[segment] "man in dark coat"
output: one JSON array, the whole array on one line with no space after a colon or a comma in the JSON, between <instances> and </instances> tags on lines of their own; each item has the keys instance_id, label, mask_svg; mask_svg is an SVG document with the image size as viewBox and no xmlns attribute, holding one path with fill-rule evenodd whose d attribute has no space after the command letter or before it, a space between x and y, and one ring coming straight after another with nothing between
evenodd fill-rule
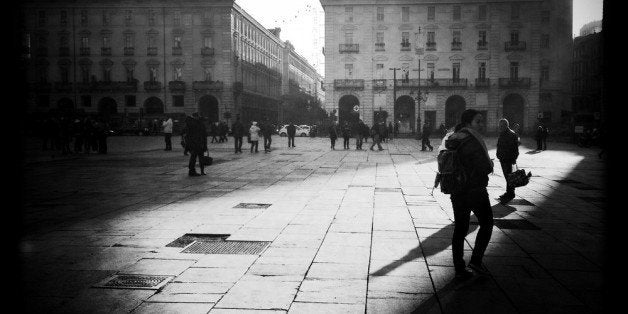
<instances>
[{"instance_id":1,"label":"man in dark coat","mask_svg":"<svg viewBox=\"0 0 628 314\"><path fill-rule=\"evenodd\" d=\"M546 150L547 148L547 138L549 134L549 130L547 126L543 126L543 129L541 135L542 150Z\"/></svg>"},{"instance_id":2,"label":"man in dark coat","mask_svg":"<svg viewBox=\"0 0 628 314\"><path fill-rule=\"evenodd\" d=\"M432 130L429 122L427 120L423 125L421 138L422 142L422 147L421 151L425 151L426 147L426 145L429 149L429 151L433 151L433 148L430 143L429 137L431 134Z\"/></svg>"},{"instance_id":3,"label":"man in dark coat","mask_svg":"<svg viewBox=\"0 0 628 314\"><path fill-rule=\"evenodd\" d=\"M200 158L207 149L207 134L205 126L201 120L198 113L195 113L191 116L186 117L185 124L186 122L186 145L190 152L189 164L188 165L189 170L188 175L191 176L200 176L196 171L195 166L198 157L201 171L200 175L205 175L204 169L204 165L200 162Z\"/></svg>"},{"instance_id":4,"label":"man in dark coat","mask_svg":"<svg viewBox=\"0 0 628 314\"><path fill-rule=\"evenodd\" d=\"M341 131L343 138L343 148L345 149L349 149L350 147L351 127L348 121L345 121Z\"/></svg>"},{"instance_id":5,"label":"man in dark coat","mask_svg":"<svg viewBox=\"0 0 628 314\"><path fill-rule=\"evenodd\" d=\"M291 121L287 127L286 127L288 139L288 146L291 147L295 147L294 143L296 132L296 127Z\"/></svg>"},{"instance_id":6,"label":"man in dark coat","mask_svg":"<svg viewBox=\"0 0 628 314\"><path fill-rule=\"evenodd\" d=\"M329 127L328 131L331 143L331 149L334 150L335 150L335 143L337 138L338 138L337 124L334 120L331 125Z\"/></svg>"},{"instance_id":7,"label":"man in dark coat","mask_svg":"<svg viewBox=\"0 0 628 314\"><path fill-rule=\"evenodd\" d=\"M242 123L239 115L236 115L236 120L232 125L232 131L234 139L235 144L234 142L235 153L242 153L241 149L243 142L243 137L246 131L243 124Z\"/></svg>"},{"instance_id":8,"label":"man in dark coat","mask_svg":"<svg viewBox=\"0 0 628 314\"><path fill-rule=\"evenodd\" d=\"M269 122L268 118L265 118L263 124L262 122L261 131L264 138L264 145L265 153L269 153L271 150L272 139L273 127L271 123Z\"/></svg>"},{"instance_id":9,"label":"man in dark coat","mask_svg":"<svg viewBox=\"0 0 628 314\"><path fill-rule=\"evenodd\" d=\"M384 123L385 122L378 122L373 125L371 129L371 134L373 137L373 142L370 148L370 150L374 150L374 146L377 144L379 152L383 150L381 143L382 134L385 134L387 128L386 127Z\"/></svg>"},{"instance_id":10,"label":"man in dark coat","mask_svg":"<svg viewBox=\"0 0 628 314\"><path fill-rule=\"evenodd\" d=\"M499 122L500 133L498 138L496 155L500 163L505 178L512 173L513 168L512 167L519 155L518 146L519 139L515 132L509 127L509 123L507 119L501 119ZM507 184L507 188L506 193L500 196L500 201L503 205L509 202L515 197L515 188Z\"/></svg>"},{"instance_id":11,"label":"man in dark coat","mask_svg":"<svg viewBox=\"0 0 628 314\"><path fill-rule=\"evenodd\" d=\"M354 125L352 134L355 134L356 140L356 150L362 150L364 128L366 127L368 130L368 126L367 128L364 123L360 118L359 122Z\"/></svg>"}]
</instances>

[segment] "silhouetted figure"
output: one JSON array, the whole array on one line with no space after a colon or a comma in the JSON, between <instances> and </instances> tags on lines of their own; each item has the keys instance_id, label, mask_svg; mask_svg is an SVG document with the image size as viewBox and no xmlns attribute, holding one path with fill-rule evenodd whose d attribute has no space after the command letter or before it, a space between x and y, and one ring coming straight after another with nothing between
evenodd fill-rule
<instances>
[{"instance_id":1,"label":"silhouetted figure","mask_svg":"<svg viewBox=\"0 0 628 314\"><path fill-rule=\"evenodd\" d=\"M195 113L191 116L186 117L186 145L190 151L190 155L188 167L188 176L199 176L195 167L197 158L199 161L200 168L201 172L200 175L205 175L204 166L200 158L207 149L207 132L204 123L202 122L198 113Z\"/></svg>"},{"instance_id":2,"label":"silhouetted figure","mask_svg":"<svg viewBox=\"0 0 628 314\"><path fill-rule=\"evenodd\" d=\"M350 149L351 128L351 127L348 122L349 121L345 121L343 126L342 128L343 144L343 148L346 149Z\"/></svg>"},{"instance_id":3,"label":"silhouetted figure","mask_svg":"<svg viewBox=\"0 0 628 314\"><path fill-rule=\"evenodd\" d=\"M288 139L288 147L295 147L294 143L296 132L296 127L291 121L287 127L286 127Z\"/></svg>"},{"instance_id":4,"label":"silhouetted figure","mask_svg":"<svg viewBox=\"0 0 628 314\"><path fill-rule=\"evenodd\" d=\"M162 121L162 124L164 135L165 144L166 146L164 150L167 151L171 151L172 149L172 144L171 140L173 129L173 122L172 120L169 116L166 120Z\"/></svg>"},{"instance_id":5,"label":"silhouetted figure","mask_svg":"<svg viewBox=\"0 0 628 314\"><path fill-rule=\"evenodd\" d=\"M427 145L430 151L433 151L433 147L431 145L429 138L431 134L432 130L429 122L425 122L422 129L422 133L421 137L422 143L422 147L421 151L425 151Z\"/></svg>"},{"instance_id":6,"label":"silhouetted figure","mask_svg":"<svg viewBox=\"0 0 628 314\"><path fill-rule=\"evenodd\" d=\"M338 139L337 123L334 121L329 127L328 132L329 130L329 136L331 143L331 149L334 150L335 150L335 144L337 137Z\"/></svg>"},{"instance_id":7,"label":"silhouetted figure","mask_svg":"<svg viewBox=\"0 0 628 314\"><path fill-rule=\"evenodd\" d=\"M355 135L356 139L356 150L362 150L364 131L365 127L368 131L368 128L360 118L359 122L354 125L352 133Z\"/></svg>"},{"instance_id":8,"label":"silhouetted figure","mask_svg":"<svg viewBox=\"0 0 628 314\"><path fill-rule=\"evenodd\" d=\"M501 119L499 122L499 126L500 132L497 143L496 155L500 162L505 179L513 170L513 164L515 164L519 154L518 147L519 140L517 134L509 127L509 123L507 119ZM506 179L507 187L506 193L500 196L500 202L505 204L511 201L515 196L515 187L509 185Z\"/></svg>"},{"instance_id":9,"label":"silhouetted figure","mask_svg":"<svg viewBox=\"0 0 628 314\"><path fill-rule=\"evenodd\" d=\"M235 153L242 153L241 146L242 148L243 141L243 137L245 133L245 129L244 126L241 121L239 115L236 116L236 120L232 125L232 131L234 139L234 145Z\"/></svg>"},{"instance_id":10,"label":"silhouetted figure","mask_svg":"<svg viewBox=\"0 0 628 314\"><path fill-rule=\"evenodd\" d=\"M380 121L372 126L371 130L371 134L373 137L373 142L370 148L370 150L374 150L374 146L377 145L379 151L382 151L383 149L381 145L382 134L385 134L387 129L384 123Z\"/></svg>"}]
</instances>

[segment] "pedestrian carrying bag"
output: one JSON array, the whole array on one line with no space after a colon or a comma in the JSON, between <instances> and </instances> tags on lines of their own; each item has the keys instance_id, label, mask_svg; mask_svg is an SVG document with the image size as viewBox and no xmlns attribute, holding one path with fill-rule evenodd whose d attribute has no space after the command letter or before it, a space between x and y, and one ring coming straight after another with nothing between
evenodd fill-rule
<instances>
[{"instance_id":1,"label":"pedestrian carrying bag","mask_svg":"<svg viewBox=\"0 0 628 314\"><path fill-rule=\"evenodd\" d=\"M462 145L462 143L454 149L450 148L440 151L437 157L438 171L435 180L434 189L440 185L442 193L447 194L455 193L461 191L465 186L467 182L467 176L463 168L457 148ZM470 137L468 137L462 142L466 142Z\"/></svg>"},{"instance_id":2,"label":"pedestrian carrying bag","mask_svg":"<svg viewBox=\"0 0 628 314\"><path fill-rule=\"evenodd\" d=\"M200 157L200 161L203 166L208 166L212 165L213 161L213 158L208 156L203 155Z\"/></svg>"},{"instance_id":3,"label":"pedestrian carrying bag","mask_svg":"<svg viewBox=\"0 0 628 314\"><path fill-rule=\"evenodd\" d=\"M524 169L519 169L517 165L515 163L515 166L517 170L507 175L506 174L506 178L507 184L513 187L519 187L527 185L529 183L529 179L531 176L531 172L526 173Z\"/></svg>"}]
</instances>

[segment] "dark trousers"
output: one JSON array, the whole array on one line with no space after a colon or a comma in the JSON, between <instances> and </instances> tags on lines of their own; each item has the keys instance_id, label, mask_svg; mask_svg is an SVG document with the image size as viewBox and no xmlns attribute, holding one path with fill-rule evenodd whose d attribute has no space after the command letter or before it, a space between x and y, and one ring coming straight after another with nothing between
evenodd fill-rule
<instances>
[{"instance_id":1,"label":"dark trousers","mask_svg":"<svg viewBox=\"0 0 628 314\"><path fill-rule=\"evenodd\" d=\"M242 152L241 149L241 148L243 144L243 137L241 136L238 137L234 136L234 144L235 152Z\"/></svg>"},{"instance_id":2,"label":"dark trousers","mask_svg":"<svg viewBox=\"0 0 628 314\"><path fill-rule=\"evenodd\" d=\"M343 139L343 145L345 149L349 149L350 147L350 137L348 136L344 136Z\"/></svg>"},{"instance_id":3,"label":"dark trousers","mask_svg":"<svg viewBox=\"0 0 628 314\"><path fill-rule=\"evenodd\" d=\"M258 145L259 141L251 141L251 145L250 152L253 153L253 151L258 152Z\"/></svg>"},{"instance_id":4,"label":"dark trousers","mask_svg":"<svg viewBox=\"0 0 628 314\"><path fill-rule=\"evenodd\" d=\"M422 150L424 150L426 149L426 145L430 150L433 150L433 146L432 148L430 141L428 137L422 137Z\"/></svg>"},{"instance_id":5,"label":"dark trousers","mask_svg":"<svg viewBox=\"0 0 628 314\"><path fill-rule=\"evenodd\" d=\"M272 141L272 137L270 136L264 136L264 148L266 151L270 151Z\"/></svg>"},{"instance_id":6,"label":"dark trousers","mask_svg":"<svg viewBox=\"0 0 628 314\"><path fill-rule=\"evenodd\" d=\"M377 145L379 150L383 150L382 146L381 145L381 141L379 136L377 135L375 135L373 139L373 142L370 148L372 150L375 145Z\"/></svg>"},{"instance_id":7,"label":"dark trousers","mask_svg":"<svg viewBox=\"0 0 628 314\"><path fill-rule=\"evenodd\" d=\"M541 141L542 146L542 150L546 150L547 146L547 140L546 138L542 138Z\"/></svg>"},{"instance_id":8,"label":"dark trousers","mask_svg":"<svg viewBox=\"0 0 628 314\"><path fill-rule=\"evenodd\" d=\"M513 166L512 168L513 162L500 161L501 166L503 173L505 179L509 173L510 175L513 171ZM508 185L508 181L507 184L507 189L506 193L514 196L515 187Z\"/></svg>"},{"instance_id":9,"label":"dark trousers","mask_svg":"<svg viewBox=\"0 0 628 314\"><path fill-rule=\"evenodd\" d=\"M172 150L172 143L171 141L172 133L164 133L165 144L166 146L165 150Z\"/></svg>"},{"instance_id":10,"label":"dark trousers","mask_svg":"<svg viewBox=\"0 0 628 314\"><path fill-rule=\"evenodd\" d=\"M453 260L454 266L457 271L463 270L465 266L463 247L464 247L464 241L469 229L470 215L472 210L478 220L480 226L472 253L471 262L478 265L482 263L482 259L492 234L493 220L493 214L486 188L479 188L451 195L455 221L455 225L452 242Z\"/></svg>"},{"instance_id":11,"label":"dark trousers","mask_svg":"<svg viewBox=\"0 0 628 314\"><path fill-rule=\"evenodd\" d=\"M335 149L335 143L337 138L333 137L330 138L331 142L331 148L334 149Z\"/></svg>"},{"instance_id":12,"label":"dark trousers","mask_svg":"<svg viewBox=\"0 0 628 314\"><path fill-rule=\"evenodd\" d=\"M288 146L291 147L295 147L294 143L295 137L294 135L290 136L289 134L288 139Z\"/></svg>"},{"instance_id":13,"label":"dark trousers","mask_svg":"<svg viewBox=\"0 0 628 314\"><path fill-rule=\"evenodd\" d=\"M542 140L541 138L537 138L536 143L537 141L537 150L542 150Z\"/></svg>"},{"instance_id":14,"label":"dark trousers","mask_svg":"<svg viewBox=\"0 0 628 314\"><path fill-rule=\"evenodd\" d=\"M195 168L197 159L199 160L199 164L201 171L201 173L204 173L204 166L201 162L199 157L203 155L203 152L196 151L191 149L190 154L188 167L189 169L189 173L196 173L196 169Z\"/></svg>"},{"instance_id":15,"label":"dark trousers","mask_svg":"<svg viewBox=\"0 0 628 314\"><path fill-rule=\"evenodd\" d=\"M356 138L356 149L362 149L362 145L363 141L362 135L357 135Z\"/></svg>"}]
</instances>

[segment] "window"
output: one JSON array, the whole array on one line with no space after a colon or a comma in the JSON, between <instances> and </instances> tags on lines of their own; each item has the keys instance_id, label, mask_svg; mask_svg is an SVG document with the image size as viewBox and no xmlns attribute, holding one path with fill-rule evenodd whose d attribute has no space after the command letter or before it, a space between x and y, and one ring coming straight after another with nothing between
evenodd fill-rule
<instances>
[{"instance_id":1,"label":"window","mask_svg":"<svg viewBox=\"0 0 628 314\"><path fill-rule=\"evenodd\" d=\"M126 69L126 78L127 82L131 82L134 81L134 67L132 66L127 66Z\"/></svg>"},{"instance_id":2,"label":"window","mask_svg":"<svg viewBox=\"0 0 628 314\"><path fill-rule=\"evenodd\" d=\"M518 79L519 62L510 62L510 80L517 81Z\"/></svg>"},{"instance_id":3,"label":"window","mask_svg":"<svg viewBox=\"0 0 628 314\"><path fill-rule=\"evenodd\" d=\"M184 96L182 95L173 95L173 106L176 107L184 107Z\"/></svg>"},{"instance_id":4,"label":"window","mask_svg":"<svg viewBox=\"0 0 628 314\"><path fill-rule=\"evenodd\" d=\"M353 7L345 7L345 22L352 23L353 21Z\"/></svg>"},{"instance_id":5,"label":"window","mask_svg":"<svg viewBox=\"0 0 628 314\"><path fill-rule=\"evenodd\" d=\"M89 37L82 37L81 40L81 48L88 48L89 46Z\"/></svg>"},{"instance_id":6,"label":"window","mask_svg":"<svg viewBox=\"0 0 628 314\"><path fill-rule=\"evenodd\" d=\"M148 35L148 48L155 48L156 46L156 40L155 35Z\"/></svg>"},{"instance_id":7,"label":"window","mask_svg":"<svg viewBox=\"0 0 628 314\"><path fill-rule=\"evenodd\" d=\"M384 33L382 32L378 32L376 35L376 50L384 50L385 45L384 40Z\"/></svg>"},{"instance_id":8,"label":"window","mask_svg":"<svg viewBox=\"0 0 628 314\"><path fill-rule=\"evenodd\" d=\"M380 79L384 77L384 71L383 64L376 64L376 68L375 73L376 71L376 77L380 78Z\"/></svg>"},{"instance_id":9,"label":"window","mask_svg":"<svg viewBox=\"0 0 628 314\"><path fill-rule=\"evenodd\" d=\"M550 38L549 34L542 34L541 37L541 41L540 45L542 49L543 48L548 49L549 47L550 42Z\"/></svg>"},{"instance_id":10,"label":"window","mask_svg":"<svg viewBox=\"0 0 628 314\"><path fill-rule=\"evenodd\" d=\"M134 47L134 43L133 36L132 34L125 34L124 37L124 42L125 48L130 48Z\"/></svg>"},{"instance_id":11,"label":"window","mask_svg":"<svg viewBox=\"0 0 628 314\"><path fill-rule=\"evenodd\" d=\"M41 83L47 83L48 81L48 71L47 66L41 65L36 68L36 70L38 78Z\"/></svg>"},{"instance_id":12,"label":"window","mask_svg":"<svg viewBox=\"0 0 628 314\"><path fill-rule=\"evenodd\" d=\"M81 98L81 103L83 107L91 107L91 96L89 95L82 95Z\"/></svg>"},{"instance_id":13,"label":"window","mask_svg":"<svg viewBox=\"0 0 628 314\"><path fill-rule=\"evenodd\" d=\"M157 79L157 68L155 66L151 66L150 68L149 66L149 79L151 82L155 82Z\"/></svg>"},{"instance_id":14,"label":"window","mask_svg":"<svg viewBox=\"0 0 628 314\"><path fill-rule=\"evenodd\" d=\"M173 17L173 25L178 26L181 24L181 12L179 11L175 11Z\"/></svg>"},{"instance_id":15,"label":"window","mask_svg":"<svg viewBox=\"0 0 628 314\"><path fill-rule=\"evenodd\" d=\"M409 68L409 63L403 63L401 68L402 72L402 81L407 82L409 82L409 73L410 69Z\"/></svg>"},{"instance_id":16,"label":"window","mask_svg":"<svg viewBox=\"0 0 628 314\"><path fill-rule=\"evenodd\" d=\"M211 81L211 72L209 67L205 67L203 70L204 78L205 81Z\"/></svg>"},{"instance_id":17,"label":"window","mask_svg":"<svg viewBox=\"0 0 628 314\"><path fill-rule=\"evenodd\" d=\"M460 63L453 63L452 66L452 78L454 81L458 81L460 78Z\"/></svg>"},{"instance_id":18,"label":"window","mask_svg":"<svg viewBox=\"0 0 628 314\"><path fill-rule=\"evenodd\" d=\"M459 21L461 18L461 7L459 6L454 6L453 9L453 20L455 21Z\"/></svg>"},{"instance_id":19,"label":"window","mask_svg":"<svg viewBox=\"0 0 628 314\"><path fill-rule=\"evenodd\" d=\"M486 78L486 64L485 62L481 62L479 63L478 72L478 79L481 80L485 80Z\"/></svg>"},{"instance_id":20,"label":"window","mask_svg":"<svg viewBox=\"0 0 628 314\"><path fill-rule=\"evenodd\" d=\"M105 48L109 48L110 46L110 38L111 37L106 36L102 37L102 47Z\"/></svg>"},{"instance_id":21,"label":"window","mask_svg":"<svg viewBox=\"0 0 628 314\"><path fill-rule=\"evenodd\" d=\"M207 36L203 38L203 47L206 48L211 48L212 44L211 37Z\"/></svg>"},{"instance_id":22,"label":"window","mask_svg":"<svg viewBox=\"0 0 628 314\"><path fill-rule=\"evenodd\" d=\"M511 43L516 44L519 42L519 34L518 30L512 30L510 34Z\"/></svg>"},{"instance_id":23,"label":"window","mask_svg":"<svg viewBox=\"0 0 628 314\"><path fill-rule=\"evenodd\" d=\"M69 41L68 36L64 35L63 35L59 37L59 44L61 48L67 48L69 44Z\"/></svg>"},{"instance_id":24,"label":"window","mask_svg":"<svg viewBox=\"0 0 628 314\"><path fill-rule=\"evenodd\" d=\"M540 79L542 82L546 82L549 81L549 66L547 65L545 65L541 67L541 74Z\"/></svg>"},{"instance_id":25,"label":"window","mask_svg":"<svg viewBox=\"0 0 628 314\"><path fill-rule=\"evenodd\" d=\"M457 43L457 44L461 43L461 32L459 31L453 31L453 43Z\"/></svg>"},{"instance_id":26,"label":"window","mask_svg":"<svg viewBox=\"0 0 628 314\"><path fill-rule=\"evenodd\" d=\"M409 7L402 7L402 22L409 22Z\"/></svg>"},{"instance_id":27,"label":"window","mask_svg":"<svg viewBox=\"0 0 628 314\"><path fill-rule=\"evenodd\" d=\"M352 78L353 76L353 64L345 64L345 77L348 78Z\"/></svg>"},{"instance_id":28,"label":"window","mask_svg":"<svg viewBox=\"0 0 628 314\"><path fill-rule=\"evenodd\" d=\"M181 36L177 36L179 35L175 36L174 35L173 41L174 39L173 46L173 47L177 48L181 48Z\"/></svg>"},{"instance_id":29,"label":"window","mask_svg":"<svg viewBox=\"0 0 628 314\"><path fill-rule=\"evenodd\" d=\"M345 43L348 44L353 44L353 33L351 32L346 32L345 35Z\"/></svg>"},{"instance_id":30,"label":"window","mask_svg":"<svg viewBox=\"0 0 628 314\"><path fill-rule=\"evenodd\" d=\"M486 45L487 39L486 41L487 34L485 30L481 30L480 32L479 30L479 43L481 43L481 45Z\"/></svg>"},{"instance_id":31,"label":"window","mask_svg":"<svg viewBox=\"0 0 628 314\"><path fill-rule=\"evenodd\" d=\"M480 5L479 8L478 19L481 20L486 20L487 18L487 5Z\"/></svg>"},{"instance_id":32,"label":"window","mask_svg":"<svg viewBox=\"0 0 628 314\"><path fill-rule=\"evenodd\" d=\"M429 6L428 9L428 15L427 19L430 21L436 20L435 19L435 6Z\"/></svg>"},{"instance_id":33,"label":"window","mask_svg":"<svg viewBox=\"0 0 628 314\"><path fill-rule=\"evenodd\" d=\"M512 4L511 5L511 19L519 19L520 15L520 6L518 3L514 3Z\"/></svg>"},{"instance_id":34,"label":"window","mask_svg":"<svg viewBox=\"0 0 628 314\"><path fill-rule=\"evenodd\" d=\"M545 10L541 12L541 23L544 24L548 24L550 19L550 12L546 10Z\"/></svg>"},{"instance_id":35,"label":"window","mask_svg":"<svg viewBox=\"0 0 628 314\"><path fill-rule=\"evenodd\" d=\"M377 7L377 21L384 21L384 7Z\"/></svg>"},{"instance_id":36,"label":"window","mask_svg":"<svg viewBox=\"0 0 628 314\"><path fill-rule=\"evenodd\" d=\"M409 32L402 32L402 40L401 44L402 48L408 48L410 47L409 36Z\"/></svg>"},{"instance_id":37,"label":"window","mask_svg":"<svg viewBox=\"0 0 628 314\"><path fill-rule=\"evenodd\" d=\"M38 25L39 27L43 27L46 26L46 12L44 11L38 11Z\"/></svg>"},{"instance_id":38,"label":"window","mask_svg":"<svg viewBox=\"0 0 628 314\"><path fill-rule=\"evenodd\" d=\"M103 65L102 67L103 79L104 82L110 82L111 80L111 66L107 65Z\"/></svg>"},{"instance_id":39,"label":"window","mask_svg":"<svg viewBox=\"0 0 628 314\"><path fill-rule=\"evenodd\" d=\"M132 16L133 18L132 11L130 10L126 10L125 13L125 25L127 26L131 26L132 24Z\"/></svg>"},{"instance_id":40,"label":"window","mask_svg":"<svg viewBox=\"0 0 628 314\"><path fill-rule=\"evenodd\" d=\"M37 106L42 107L49 107L50 102L49 95L38 95L37 98Z\"/></svg>"},{"instance_id":41,"label":"window","mask_svg":"<svg viewBox=\"0 0 628 314\"><path fill-rule=\"evenodd\" d=\"M427 73L430 80L433 80L435 76L435 64L433 63L428 63L427 66Z\"/></svg>"},{"instance_id":42,"label":"window","mask_svg":"<svg viewBox=\"0 0 628 314\"><path fill-rule=\"evenodd\" d=\"M88 15L86 10L82 10L80 16L81 25L83 26L87 26L88 24Z\"/></svg>"},{"instance_id":43,"label":"window","mask_svg":"<svg viewBox=\"0 0 628 314\"><path fill-rule=\"evenodd\" d=\"M107 26L110 25L110 16L108 12L107 11L103 11L102 14L102 22L103 26Z\"/></svg>"},{"instance_id":44,"label":"window","mask_svg":"<svg viewBox=\"0 0 628 314\"><path fill-rule=\"evenodd\" d=\"M134 95L125 95L125 106L128 107L135 107L136 105L136 96Z\"/></svg>"},{"instance_id":45,"label":"window","mask_svg":"<svg viewBox=\"0 0 628 314\"><path fill-rule=\"evenodd\" d=\"M67 11L61 11L60 14L60 26L67 26Z\"/></svg>"},{"instance_id":46,"label":"window","mask_svg":"<svg viewBox=\"0 0 628 314\"><path fill-rule=\"evenodd\" d=\"M435 43L435 32L428 32L427 41L429 43Z\"/></svg>"},{"instance_id":47,"label":"window","mask_svg":"<svg viewBox=\"0 0 628 314\"><path fill-rule=\"evenodd\" d=\"M182 79L182 69L180 65L176 66L175 66L173 70L173 80L176 81L181 81Z\"/></svg>"},{"instance_id":48,"label":"window","mask_svg":"<svg viewBox=\"0 0 628 314\"><path fill-rule=\"evenodd\" d=\"M149 12L148 18L148 22L149 26L154 26L155 24L156 19L155 15L155 11L151 10Z\"/></svg>"}]
</instances>

